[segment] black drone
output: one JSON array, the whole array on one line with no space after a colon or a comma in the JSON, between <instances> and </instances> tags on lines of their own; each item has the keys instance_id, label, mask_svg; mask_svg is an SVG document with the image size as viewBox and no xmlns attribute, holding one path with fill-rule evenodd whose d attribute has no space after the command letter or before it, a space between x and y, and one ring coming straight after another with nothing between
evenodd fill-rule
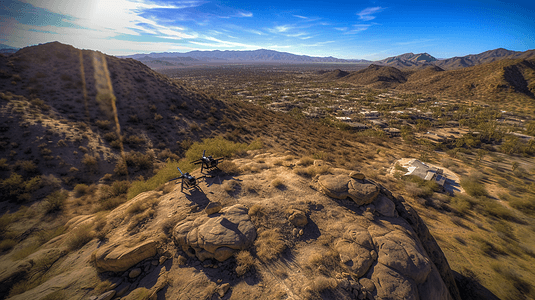
<instances>
[{"instance_id":1,"label":"black drone","mask_svg":"<svg viewBox=\"0 0 535 300\"><path fill-rule=\"evenodd\" d=\"M182 174L180 175L182 176L169 180L172 181L179 179L182 179L181 184L181 192L183 191L184 187L184 186L188 189L192 188L196 186L197 186L197 179L193 176L188 173L184 173L179 169L181 168L177 167L178 171Z\"/></svg>"},{"instance_id":2,"label":"black drone","mask_svg":"<svg viewBox=\"0 0 535 300\"><path fill-rule=\"evenodd\" d=\"M210 156L206 157L205 154L206 150L203 150L203 154L201 158L197 160L192 162L194 164L201 164L201 171L202 173L204 168L208 169L208 170L216 168L219 162L223 160L225 158L219 158L215 159Z\"/></svg>"}]
</instances>

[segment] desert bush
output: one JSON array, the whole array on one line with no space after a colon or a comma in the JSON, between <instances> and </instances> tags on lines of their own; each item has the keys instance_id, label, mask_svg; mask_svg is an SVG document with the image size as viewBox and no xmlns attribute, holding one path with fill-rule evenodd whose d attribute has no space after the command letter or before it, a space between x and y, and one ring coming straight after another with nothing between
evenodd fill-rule
<instances>
[{"instance_id":1,"label":"desert bush","mask_svg":"<svg viewBox=\"0 0 535 300\"><path fill-rule=\"evenodd\" d=\"M143 137L135 135L129 135L125 140L125 142L131 146L136 146L145 143L145 139Z\"/></svg>"},{"instance_id":2,"label":"desert bush","mask_svg":"<svg viewBox=\"0 0 535 300\"><path fill-rule=\"evenodd\" d=\"M79 226L70 232L68 238L65 243L69 251L73 251L77 250L81 248L90 241L94 238L92 230L92 224L88 224L84 226Z\"/></svg>"},{"instance_id":3,"label":"desert bush","mask_svg":"<svg viewBox=\"0 0 535 300\"><path fill-rule=\"evenodd\" d=\"M333 289L337 287L337 280L333 278L330 278L320 275L315 277L314 278L310 283L308 287L310 288L305 290L309 292L311 292L319 296L320 293L324 291L329 289Z\"/></svg>"},{"instance_id":4,"label":"desert bush","mask_svg":"<svg viewBox=\"0 0 535 300\"><path fill-rule=\"evenodd\" d=\"M82 164L84 164L89 170L93 171L97 169L98 167L98 161L96 157L88 154L86 153L82 159Z\"/></svg>"},{"instance_id":5,"label":"desert bush","mask_svg":"<svg viewBox=\"0 0 535 300\"><path fill-rule=\"evenodd\" d=\"M0 161L0 171L10 170L9 169L9 164L7 163L7 159L5 158L1 158Z\"/></svg>"},{"instance_id":6,"label":"desert bush","mask_svg":"<svg viewBox=\"0 0 535 300\"><path fill-rule=\"evenodd\" d=\"M108 120L96 120L95 122L98 128L102 129L103 130L108 130L110 127L111 122Z\"/></svg>"},{"instance_id":7,"label":"desert bush","mask_svg":"<svg viewBox=\"0 0 535 300\"><path fill-rule=\"evenodd\" d=\"M302 157L297 164L297 165L305 167L312 165L313 165L314 161L314 159L310 157L306 156L307 157Z\"/></svg>"},{"instance_id":8,"label":"desert bush","mask_svg":"<svg viewBox=\"0 0 535 300\"><path fill-rule=\"evenodd\" d=\"M489 194L486 190L484 185L475 181L472 179L467 177L463 177L461 180L461 185L466 192L471 196L475 197L486 196Z\"/></svg>"},{"instance_id":9,"label":"desert bush","mask_svg":"<svg viewBox=\"0 0 535 300\"><path fill-rule=\"evenodd\" d=\"M481 197L480 199L479 197L479 203L482 208L483 208L484 212L485 213L494 216L498 218L510 220L514 220L515 218L511 211L508 208L494 200L485 197Z\"/></svg>"},{"instance_id":10,"label":"desert bush","mask_svg":"<svg viewBox=\"0 0 535 300\"><path fill-rule=\"evenodd\" d=\"M105 134L104 134L103 138L107 141L110 142L117 139L117 134L114 132L109 132Z\"/></svg>"},{"instance_id":11,"label":"desert bush","mask_svg":"<svg viewBox=\"0 0 535 300\"><path fill-rule=\"evenodd\" d=\"M281 178L275 178L275 179L271 181L271 185L276 188L281 189L285 187L284 182Z\"/></svg>"},{"instance_id":12,"label":"desert bush","mask_svg":"<svg viewBox=\"0 0 535 300\"><path fill-rule=\"evenodd\" d=\"M128 167L129 166L134 166L138 169L141 170L145 170L150 169L153 167L154 159L153 155L149 153L143 154L139 152L130 152L125 154L125 161Z\"/></svg>"},{"instance_id":13,"label":"desert bush","mask_svg":"<svg viewBox=\"0 0 535 300\"><path fill-rule=\"evenodd\" d=\"M86 194L89 190L89 186L85 184L78 184L74 187L75 197L80 197Z\"/></svg>"},{"instance_id":14,"label":"desert bush","mask_svg":"<svg viewBox=\"0 0 535 300\"><path fill-rule=\"evenodd\" d=\"M118 176L123 176L128 174L128 169L126 164L124 160L123 159L119 159L114 169L114 174Z\"/></svg>"},{"instance_id":15,"label":"desert bush","mask_svg":"<svg viewBox=\"0 0 535 300\"><path fill-rule=\"evenodd\" d=\"M234 163L233 161L225 160L218 164L218 168L225 174L230 175L234 175L239 174L240 170L239 166Z\"/></svg>"},{"instance_id":16,"label":"desert bush","mask_svg":"<svg viewBox=\"0 0 535 300\"><path fill-rule=\"evenodd\" d=\"M172 159L177 161L181 158L170 150L171 149L166 148L158 154L158 158L161 160Z\"/></svg>"},{"instance_id":17,"label":"desert bush","mask_svg":"<svg viewBox=\"0 0 535 300\"><path fill-rule=\"evenodd\" d=\"M238 252L235 256L237 264L236 268L236 272L239 277L243 276L246 273L253 267L254 267L254 259L250 253L249 251L245 250Z\"/></svg>"},{"instance_id":18,"label":"desert bush","mask_svg":"<svg viewBox=\"0 0 535 300\"><path fill-rule=\"evenodd\" d=\"M455 197L452 197L449 202L449 206L458 213L462 215L469 213L470 210L474 205L476 201L469 196L467 195L460 194L456 194Z\"/></svg>"},{"instance_id":19,"label":"desert bush","mask_svg":"<svg viewBox=\"0 0 535 300\"><path fill-rule=\"evenodd\" d=\"M509 205L514 208L525 213L533 215L535 214L535 197L532 195L528 196L524 197L526 198L521 198L511 197L509 200Z\"/></svg>"},{"instance_id":20,"label":"desert bush","mask_svg":"<svg viewBox=\"0 0 535 300\"><path fill-rule=\"evenodd\" d=\"M321 166L317 166L311 165L307 167L297 167L294 169L294 173L301 176L308 177L313 177L319 174L325 174L329 173L330 169L330 167L326 165Z\"/></svg>"},{"instance_id":21,"label":"desert bush","mask_svg":"<svg viewBox=\"0 0 535 300\"><path fill-rule=\"evenodd\" d=\"M233 180L229 180L222 184L222 186L223 190L230 194L232 193L238 188L239 184L237 181Z\"/></svg>"},{"instance_id":22,"label":"desert bush","mask_svg":"<svg viewBox=\"0 0 535 300\"><path fill-rule=\"evenodd\" d=\"M45 200L45 213L51 213L60 211L64 208L66 199L68 198L68 192L66 191L55 191L43 199Z\"/></svg>"},{"instance_id":23,"label":"desert bush","mask_svg":"<svg viewBox=\"0 0 535 300\"><path fill-rule=\"evenodd\" d=\"M254 244L256 249L256 253L259 259L265 262L271 261L278 257L284 250L286 247L282 236L277 229L267 229L259 234Z\"/></svg>"}]
</instances>

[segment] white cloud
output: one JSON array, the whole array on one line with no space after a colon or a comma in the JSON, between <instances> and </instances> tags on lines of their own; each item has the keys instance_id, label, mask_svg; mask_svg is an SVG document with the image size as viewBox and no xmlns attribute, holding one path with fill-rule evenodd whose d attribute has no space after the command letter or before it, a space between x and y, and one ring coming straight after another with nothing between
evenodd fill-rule
<instances>
[{"instance_id":1,"label":"white cloud","mask_svg":"<svg viewBox=\"0 0 535 300\"><path fill-rule=\"evenodd\" d=\"M294 17L307 20L308 19L310 18L304 16L298 15L293 15Z\"/></svg>"},{"instance_id":2,"label":"white cloud","mask_svg":"<svg viewBox=\"0 0 535 300\"><path fill-rule=\"evenodd\" d=\"M267 30L273 33L283 33L288 31L292 29L293 29L293 27L289 25L279 25L281 26L276 26L273 28L268 28Z\"/></svg>"},{"instance_id":3,"label":"white cloud","mask_svg":"<svg viewBox=\"0 0 535 300\"><path fill-rule=\"evenodd\" d=\"M357 14L361 20L365 21L369 21L375 19L375 15L374 17L373 14L380 12L385 9L382 7L369 7L367 8L366 8Z\"/></svg>"},{"instance_id":4,"label":"white cloud","mask_svg":"<svg viewBox=\"0 0 535 300\"><path fill-rule=\"evenodd\" d=\"M243 17L253 17L253 13L249 12L240 12L239 15Z\"/></svg>"},{"instance_id":5,"label":"white cloud","mask_svg":"<svg viewBox=\"0 0 535 300\"><path fill-rule=\"evenodd\" d=\"M372 24L356 24L358 25L353 25L353 29L343 32L346 34L356 34L363 31L367 30L371 25Z\"/></svg>"},{"instance_id":6,"label":"white cloud","mask_svg":"<svg viewBox=\"0 0 535 300\"><path fill-rule=\"evenodd\" d=\"M336 27L333 29L340 31L347 31L348 29L348 27Z\"/></svg>"}]
</instances>

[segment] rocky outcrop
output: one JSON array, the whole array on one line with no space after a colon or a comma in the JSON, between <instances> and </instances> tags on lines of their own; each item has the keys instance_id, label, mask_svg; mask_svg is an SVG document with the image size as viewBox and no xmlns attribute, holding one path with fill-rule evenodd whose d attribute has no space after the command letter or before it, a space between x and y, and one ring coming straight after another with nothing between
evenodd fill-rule
<instances>
[{"instance_id":1,"label":"rocky outcrop","mask_svg":"<svg viewBox=\"0 0 535 300\"><path fill-rule=\"evenodd\" d=\"M364 205L373 202L379 194L379 190L377 186L363 180L357 180L345 174L338 175L323 175L318 178L318 183L321 191L328 196L338 199L343 199L350 198L359 205ZM360 178L355 175L355 177Z\"/></svg>"},{"instance_id":2,"label":"rocky outcrop","mask_svg":"<svg viewBox=\"0 0 535 300\"><path fill-rule=\"evenodd\" d=\"M130 248L126 247L121 244L112 244L96 251L94 259L96 267L100 271L105 271L120 272L125 271L143 260L156 255L157 253L157 242L150 240Z\"/></svg>"},{"instance_id":3,"label":"rocky outcrop","mask_svg":"<svg viewBox=\"0 0 535 300\"><path fill-rule=\"evenodd\" d=\"M239 204L219 210L220 214L213 214L209 216L204 215L193 219L187 219L177 224L173 231L173 236L175 241L187 254L196 256L199 260L203 261L209 258L213 258L219 261L223 261L234 255L237 251L249 248L253 243L256 237L256 230L249 217L247 207Z\"/></svg>"},{"instance_id":4,"label":"rocky outcrop","mask_svg":"<svg viewBox=\"0 0 535 300\"><path fill-rule=\"evenodd\" d=\"M456 300L461 300L460 294L454 279L453 274L445 256L436 241L430 233L426 225L416 212L402 197L397 197L395 202L396 210L402 218L408 222L415 232L422 244L426 252L434 263L440 275L440 277L446 285L452 298ZM438 280L436 277L434 280Z\"/></svg>"}]
</instances>

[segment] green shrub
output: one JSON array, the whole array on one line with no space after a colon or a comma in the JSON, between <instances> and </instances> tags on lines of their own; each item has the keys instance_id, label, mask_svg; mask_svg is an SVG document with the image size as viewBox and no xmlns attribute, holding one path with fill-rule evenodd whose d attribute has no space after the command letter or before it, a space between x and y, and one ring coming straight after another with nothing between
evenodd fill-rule
<instances>
[{"instance_id":1,"label":"green shrub","mask_svg":"<svg viewBox=\"0 0 535 300\"><path fill-rule=\"evenodd\" d=\"M55 191L49 195L44 199L45 201L45 210L46 214L60 211L64 208L65 202L65 201L68 197L68 192L64 191Z\"/></svg>"},{"instance_id":2,"label":"green shrub","mask_svg":"<svg viewBox=\"0 0 535 300\"><path fill-rule=\"evenodd\" d=\"M469 213L470 209L474 206L475 202L472 198L467 195L460 194L456 194L455 197L452 197L449 202L449 206L457 212L462 215Z\"/></svg>"},{"instance_id":3,"label":"green shrub","mask_svg":"<svg viewBox=\"0 0 535 300\"><path fill-rule=\"evenodd\" d=\"M470 195L474 197L488 196L488 192L486 190L484 185L472 179L465 177L461 179L461 185L466 192Z\"/></svg>"},{"instance_id":4,"label":"green shrub","mask_svg":"<svg viewBox=\"0 0 535 300\"><path fill-rule=\"evenodd\" d=\"M532 194L531 196L527 196L524 198L516 198L511 197L509 200L509 205L514 208L525 213L534 215L535 213L535 198Z\"/></svg>"},{"instance_id":5,"label":"green shrub","mask_svg":"<svg viewBox=\"0 0 535 300\"><path fill-rule=\"evenodd\" d=\"M215 157L229 157L238 152L249 150L253 148L258 147L258 143L252 143L249 145L242 143L235 143L219 137L217 138L206 139L199 143L193 143L186 153L184 158L178 162L173 160L170 161L154 175L154 176L147 180L142 180L134 181L129 189L127 198L131 199L140 193L147 191L153 190L162 184L181 175L180 174L177 169L178 166L184 172L190 172L196 168L196 165L191 164L192 161L199 159L203 152L203 150L206 150L206 154Z\"/></svg>"}]
</instances>

